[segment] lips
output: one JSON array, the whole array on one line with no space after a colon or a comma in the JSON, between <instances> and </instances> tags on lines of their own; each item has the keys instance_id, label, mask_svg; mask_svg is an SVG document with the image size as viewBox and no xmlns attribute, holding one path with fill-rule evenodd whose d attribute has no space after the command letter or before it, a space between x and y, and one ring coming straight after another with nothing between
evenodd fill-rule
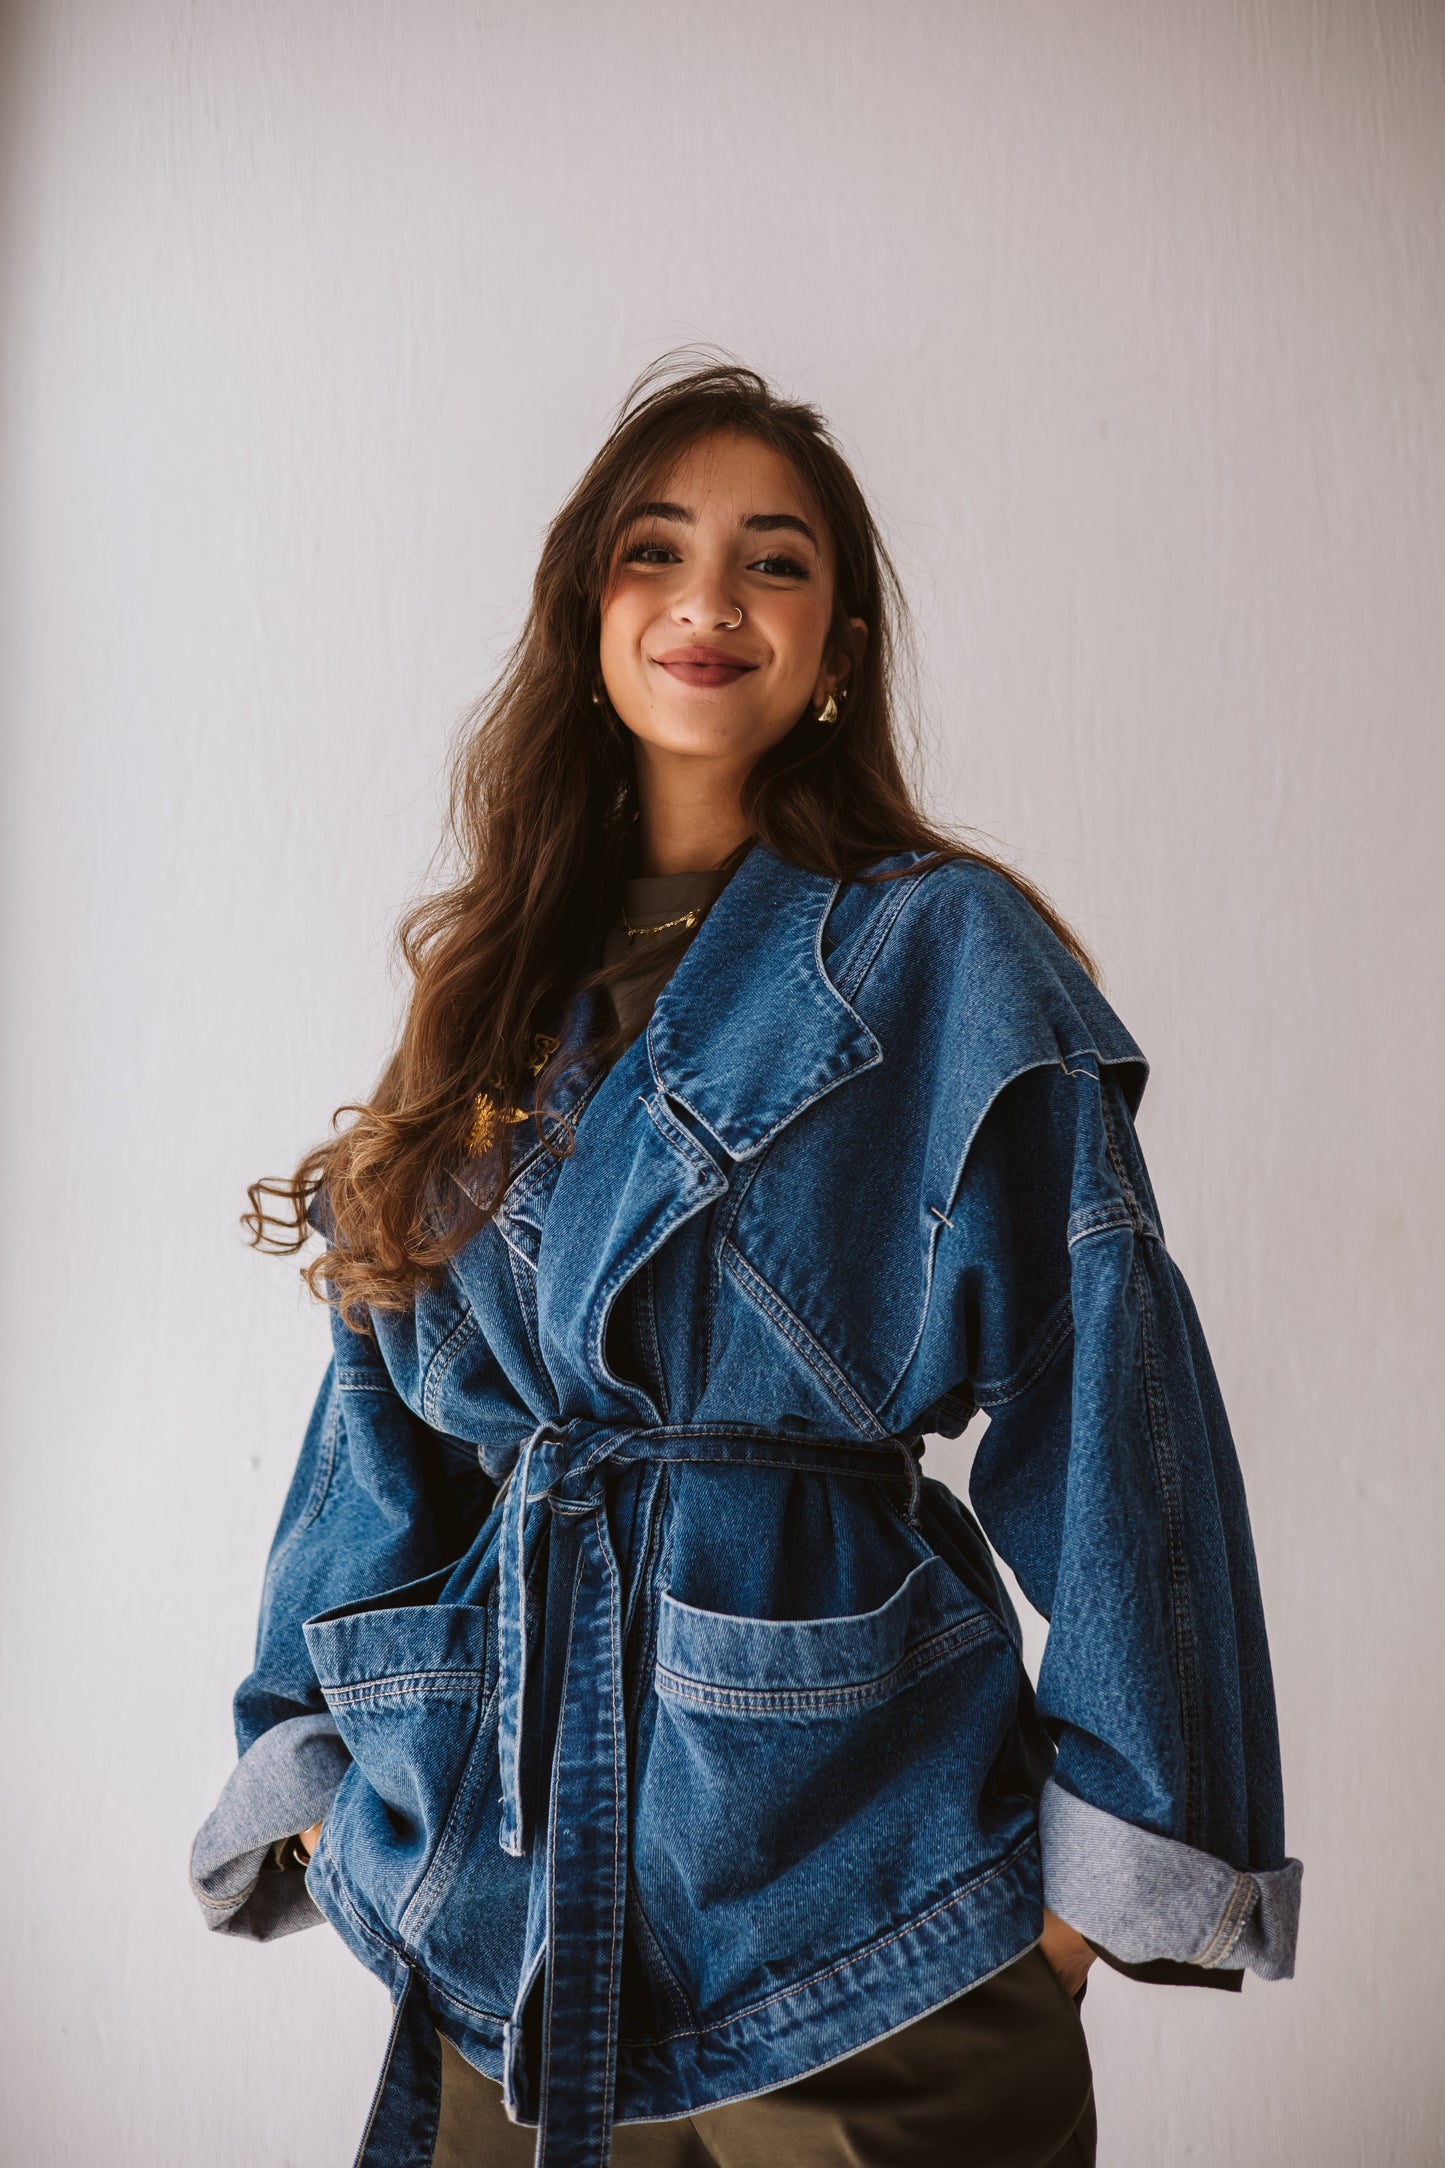
<instances>
[{"instance_id":1,"label":"lips","mask_svg":"<svg viewBox=\"0 0 1445 2168\"><path fill-rule=\"evenodd\" d=\"M755 669L756 665L742 661L727 651L698 644L672 650L651 659L679 682L698 688L717 688L731 685Z\"/></svg>"}]
</instances>

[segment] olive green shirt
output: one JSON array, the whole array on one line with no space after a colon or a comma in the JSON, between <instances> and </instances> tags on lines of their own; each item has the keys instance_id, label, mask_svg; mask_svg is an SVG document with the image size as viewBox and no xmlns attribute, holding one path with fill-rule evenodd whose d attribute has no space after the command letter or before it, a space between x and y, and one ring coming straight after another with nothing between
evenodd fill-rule
<instances>
[{"instance_id":1,"label":"olive green shirt","mask_svg":"<svg viewBox=\"0 0 1445 2168\"><path fill-rule=\"evenodd\" d=\"M725 884L723 876L713 870L631 878L624 882L623 914L608 930L604 939L602 961L609 965L628 957L631 965L629 972L607 989L615 1013L632 1040L646 1027L656 1000L708 909ZM688 913L697 913L696 922L687 932L680 951L670 937L658 947L657 933ZM680 940L685 929L677 928Z\"/></svg>"}]
</instances>

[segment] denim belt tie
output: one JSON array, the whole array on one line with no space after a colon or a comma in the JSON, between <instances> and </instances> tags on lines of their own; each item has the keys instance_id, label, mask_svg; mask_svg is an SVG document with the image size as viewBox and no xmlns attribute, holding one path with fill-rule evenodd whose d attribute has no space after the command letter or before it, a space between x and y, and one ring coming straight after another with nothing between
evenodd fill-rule
<instances>
[{"instance_id":1,"label":"denim belt tie","mask_svg":"<svg viewBox=\"0 0 1445 2168\"><path fill-rule=\"evenodd\" d=\"M639 1461L727 1462L878 1478L907 1474L911 1521L919 1499L919 1434L866 1443L781 1437L759 1429L655 1426L621 1427L543 1420L517 1451L502 1502L498 1572L499 1756L502 1790L501 1847L521 1857L534 1845L535 1804L526 1797L528 1769L538 1765L532 1733L542 1708L557 1710L543 1848L534 1869L533 1914L545 1920L545 1967L540 2070L531 2071L522 2020L538 1965L526 1968L504 2039L504 2099L513 2113L534 2099L539 2122L535 2168L607 2168L613 2119L628 1847L627 1763L622 1653L624 1589L604 1509L609 1468ZM426 2068L428 2088L436 2082L427 2043L418 2036L406 2055L396 2052L404 2027L419 2032L410 1983L398 2009L393 2045L357 2168L411 2168L412 2147L400 2142L400 2130L435 2129L435 2120L386 2091L405 2092L413 2065ZM544 1635L530 1686L526 1548L534 1514L543 1506L565 1528L577 1564L565 1638ZM550 1531L543 1529L531 1573L537 1581L554 1569Z\"/></svg>"}]
</instances>

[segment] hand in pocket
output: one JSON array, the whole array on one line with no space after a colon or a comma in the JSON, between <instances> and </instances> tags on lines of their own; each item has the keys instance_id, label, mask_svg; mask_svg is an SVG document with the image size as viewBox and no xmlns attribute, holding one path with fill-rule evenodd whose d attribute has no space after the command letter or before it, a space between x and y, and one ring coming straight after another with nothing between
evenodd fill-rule
<instances>
[{"instance_id":1,"label":"hand in pocket","mask_svg":"<svg viewBox=\"0 0 1445 2168\"><path fill-rule=\"evenodd\" d=\"M1088 1971L1095 1959L1095 1953L1081 1934L1045 1906L1043 1932L1040 1942L1042 1953L1067 1993L1075 1998L1083 1985Z\"/></svg>"}]
</instances>

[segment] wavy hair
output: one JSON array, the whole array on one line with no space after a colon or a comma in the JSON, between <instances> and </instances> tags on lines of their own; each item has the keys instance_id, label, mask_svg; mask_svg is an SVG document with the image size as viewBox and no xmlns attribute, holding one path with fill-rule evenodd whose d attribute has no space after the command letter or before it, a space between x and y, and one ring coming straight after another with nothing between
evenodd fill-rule
<instances>
[{"instance_id":1,"label":"wavy hair","mask_svg":"<svg viewBox=\"0 0 1445 2168\"><path fill-rule=\"evenodd\" d=\"M257 1248L296 1253L319 1227L326 1246L303 1270L310 1288L365 1332L370 1311L404 1310L497 1208L509 1178L515 1124L478 1124L478 1106L510 1105L533 1085L532 1125L548 1151L570 1150L570 1132L548 1103L562 1053L550 1045L571 995L624 972L596 965L596 930L616 915L638 803L631 736L608 702L598 666L602 607L631 508L653 495L676 458L711 433L744 432L786 457L823 516L835 551L835 595L829 645L852 658L842 724L825 728L808 712L754 764L741 798L751 837L807 871L850 879L899 852L992 865L1018 888L1092 977L1090 955L1035 884L959 834L936 826L921 810L899 752L897 679L912 650L902 585L856 478L816 407L781 396L752 368L683 350L656 360L631 386L601 447L547 529L523 625L492 686L466 715L451 772L448 827L456 877L404 914L398 936L412 991L398 1042L370 1098L336 1110L330 1137L307 1153L292 1175L252 1183L243 1223ZM589 1051L610 1060L626 1042L620 1025L597 1026ZM860 656L847 621L854 616L870 629ZM465 1191L452 1177L465 1161L472 1169Z\"/></svg>"}]
</instances>

